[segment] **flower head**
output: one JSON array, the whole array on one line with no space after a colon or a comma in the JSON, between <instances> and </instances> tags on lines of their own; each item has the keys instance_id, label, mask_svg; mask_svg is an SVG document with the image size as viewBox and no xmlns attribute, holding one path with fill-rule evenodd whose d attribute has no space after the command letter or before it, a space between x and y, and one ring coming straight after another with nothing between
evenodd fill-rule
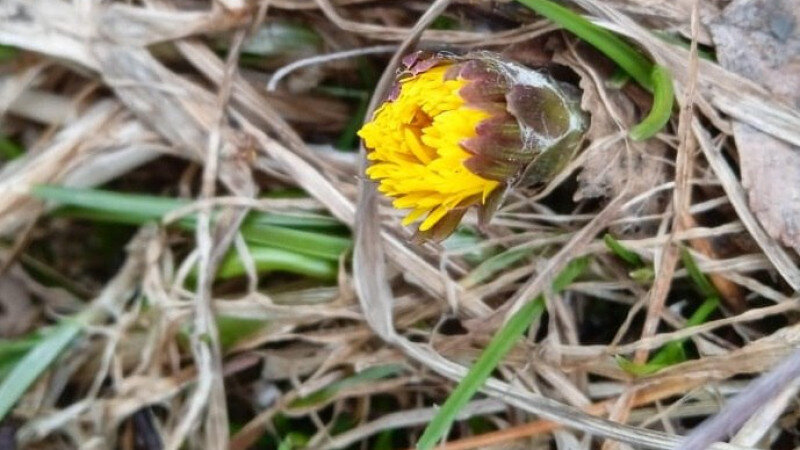
<instances>
[{"instance_id":1,"label":"flower head","mask_svg":"<svg viewBox=\"0 0 800 450\"><path fill-rule=\"evenodd\" d=\"M359 132L369 150L367 157L371 163L366 172L369 177L379 182L379 191L393 198L393 207L410 210L402 224L407 225L421 219L418 229L423 237L440 240L452 232L470 206L479 205L482 221L487 221L499 204L508 187L526 179L531 182L545 181L560 170L573 156L584 130L585 120L577 105L577 94L543 74L500 59L496 55L484 53L461 58L449 55L433 55L419 52L406 57L392 94L375 112L372 118Z\"/></svg>"}]
</instances>

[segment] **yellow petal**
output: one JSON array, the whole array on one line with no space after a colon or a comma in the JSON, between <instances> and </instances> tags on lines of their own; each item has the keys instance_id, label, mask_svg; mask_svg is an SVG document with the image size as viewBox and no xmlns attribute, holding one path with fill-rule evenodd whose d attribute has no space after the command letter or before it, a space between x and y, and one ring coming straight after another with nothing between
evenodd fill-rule
<instances>
[{"instance_id":1,"label":"yellow petal","mask_svg":"<svg viewBox=\"0 0 800 450\"><path fill-rule=\"evenodd\" d=\"M432 211L420 225L419 228L420 231L426 231L433 227L437 223L446 215L449 210L446 206L440 206Z\"/></svg>"},{"instance_id":2,"label":"yellow petal","mask_svg":"<svg viewBox=\"0 0 800 450\"><path fill-rule=\"evenodd\" d=\"M465 206L466 201L482 202L498 185L497 181L482 178L466 169L464 163L471 155L459 145L464 139L475 136L475 127L490 115L485 111L468 107L458 93L467 81L443 79L449 66L442 65L401 81L400 93L394 100L385 102L359 132L369 150L368 159L372 164L366 171L367 176L379 182L379 192L394 198L393 207L411 210L403 220L403 225L411 224L427 213L426 217L418 227L421 232L431 228L456 206Z\"/></svg>"},{"instance_id":3,"label":"yellow petal","mask_svg":"<svg viewBox=\"0 0 800 450\"><path fill-rule=\"evenodd\" d=\"M408 214L406 216L402 221L402 226L407 226L415 221L424 214L429 211L429 209L423 208L419 208L413 210Z\"/></svg>"}]
</instances>

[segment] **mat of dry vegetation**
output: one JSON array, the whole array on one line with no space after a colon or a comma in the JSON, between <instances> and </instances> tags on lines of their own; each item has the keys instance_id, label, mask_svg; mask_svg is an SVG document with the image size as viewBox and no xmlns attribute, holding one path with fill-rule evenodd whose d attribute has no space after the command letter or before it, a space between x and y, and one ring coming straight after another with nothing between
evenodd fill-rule
<instances>
[{"instance_id":1,"label":"mat of dry vegetation","mask_svg":"<svg viewBox=\"0 0 800 450\"><path fill-rule=\"evenodd\" d=\"M418 48L449 51L492 50L578 85L591 120L584 149L562 174L547 185L513 190L488 228L468 214L456 234L441 244L415 242L396 210L364 180L356 133L381 72L432 2L379 0L144 0L137 2L71 0L0 0L0 227L0 381L24 372L17 362L47 361L47 341L64 343L50 352L55 361L21 396L0 424L0 448L251 448L412 448L424 427L510 312L542 294L548 311L494 372L479 396L464 408L442 448L671 448L740 393L746 397L722 415L734 433L722 448L792 448L798 445L796 380L780 376L757 392L748 383L783 361L797 362L800 223L800 9L799 1L573 0L565 4L625 38L673 73L677 107L669 125L651 140L632 141L626 133L651 107L651 95L620 73L602 54L514 1L453 1L422 34ZM182 199L157 215L121 194L101 204L93 189ZM576 259L586 263L580 277L560 293L549 288L554 277ZM705 317L686 322L708 297L719 297L719 307ZM652 358L669 348L680 350L658 365ZM56 192L71 198L69 209L51 201ZM252 216L271 221L261 229Z\"/></svg>"}]
</instances>

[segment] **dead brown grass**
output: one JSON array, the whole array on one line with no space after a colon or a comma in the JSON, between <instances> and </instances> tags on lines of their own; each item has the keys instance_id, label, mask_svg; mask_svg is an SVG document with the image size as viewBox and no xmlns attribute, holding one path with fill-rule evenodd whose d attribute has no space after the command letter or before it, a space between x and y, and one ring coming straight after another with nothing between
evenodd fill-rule
<instances>
[{"instance_id":1,"label":"dead brown grass","mask_svg":"<svg viewBox=\"0 0 800 450\"><path fill-rule=\"evenodd\" d=\"M0 66L0 133L23 143L27 152L0 168L0 229L4 273L0 282L0 323L18 322L0 333L10 340L92 305L109 309L23 398L0 429L12 429L19 448L253 448L265 436L285 435L284 421L308 436L308 449L373 448L377 436L395 429L393 446L408 447L505 317L539 294L546 296L549 315L510 356L460 418L481 417L481 427L460 422L444 449L497 448L515 442L528 448L631 448L673 448L703 418L714 414L750 380L776 365L800 344L797 249L752 209L742 181L733 125L740 124L800 146L800 113L763 86L698 55L698 44L714 50L708 24L718 16L724 2L574 0L592 19L630 39L673 73L679 109L666 129L648 142L630 142L627 132L649 105L649 97L637 86L614 87L607 59L513 2L396 2L385 0L267 0L256 3L146 0L140 3L0 0L0 43L17 47L22 53ZM475 217L464 219L474 238L459 246L416 244L372 184L362 177L363 156L331 147L356 110L354 101L319 90L323 84L365 90L358 67L384 74L372 98L374 109L400 55L417 46L435 49L491 49L532 65L556 65L584 90L584 108L593 115L587 146L565 172L542 189L514 191L489 228L478 231ZM230 247L248 254L238 228L249 210L329 214L354 232L352 263L345 254L334 286L281 275L260 278L251 264L245 281L216 282L214 271ZM134 233L120 262L94 252L88 242L102 231L85 222L46 216L51 207L29 195L36 184L110 188L196 199L190 208ZM722 448L767 447L794 440L797 383L787 382L757 404L760 409ZM705 324L685 329L685 318L699 303L680 261L680 246L685 246L723 294L725 307ZM648 376L632 377L613 360L619 354L643 363L661 345L689 337L696 353L690 360ZM253 58L246 46L254 39L272 43L255 31L297 23L317 37L309 48L290 41L268 55ZM638 282L601 241L608 230L653 268L653 279ZM264 320L263 327L230 345L223 345L215 316ZM562 295L548 292L553 277L579 255L593 259L585 276ZM352 381L365 368L400 366L396 377ZM487 254L519 251L523 257L485 273ZM199 215L194 236L166 226L191 210ZM286 188L302 188L306 198L258 198ZM658 38L653 29L684 37L689 49ZM277 81L267 90L271 74L306 57ZM444 11L451 27L427 26ZM316 402L297 403L326 388L329 395ZM211 221L212 207L223 208L222 220ZM486 425L498 430L477 437Z\"/></svg>"}]
</instances>

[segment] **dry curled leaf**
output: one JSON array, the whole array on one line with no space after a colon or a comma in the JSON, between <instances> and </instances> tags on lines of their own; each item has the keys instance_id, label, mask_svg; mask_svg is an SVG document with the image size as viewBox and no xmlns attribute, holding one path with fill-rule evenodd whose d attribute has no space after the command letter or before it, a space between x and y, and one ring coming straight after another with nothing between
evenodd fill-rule
<instances>
[{"instance_id":1,"label":"dry curled leaf","mask_svg":"<svg viewBox=\"0 0 800 450\"><path fill-rule=\"evenodd\" d=\"M796 76L800 68L800 31L797 25L800 18L800 0L735 0L709 25L716 45L718 59L724 67L759 83L767 89L780 101L796 108L800 106L800 77ZM733 130L740 159L742 182L747 191L750 207L769 234L786 245L800 250L800 148L764 133L744 123L735 120Z\"/></svg>"},{"instance_id":2,"label":"dry curled leaf","mask_svg":"<svg viewBox=\"0 0 800 450\"><path fill-rule=\"evenodd\" d=\"M665 144L653 139L639 142L630 140L626 143L622 135L627 127L636 122L636 108L634 102L623 90L598 86L587 71L572 63L572 68L581 74L580 86L583 91L582 109L592 112L590 125L587 135L589 146L584 150L585 154L581 170L577 178L579 186L575 196L576 200L596 198L613 198L620 194L627 186L634 195L647 191L666 180L666 170L664 166ZM658 210L660 197L656 195L634 205L636 215L643 215L652 213ZM629 233L639 231L629 228L614 231Z\"/></svg>"}]
</instances>

